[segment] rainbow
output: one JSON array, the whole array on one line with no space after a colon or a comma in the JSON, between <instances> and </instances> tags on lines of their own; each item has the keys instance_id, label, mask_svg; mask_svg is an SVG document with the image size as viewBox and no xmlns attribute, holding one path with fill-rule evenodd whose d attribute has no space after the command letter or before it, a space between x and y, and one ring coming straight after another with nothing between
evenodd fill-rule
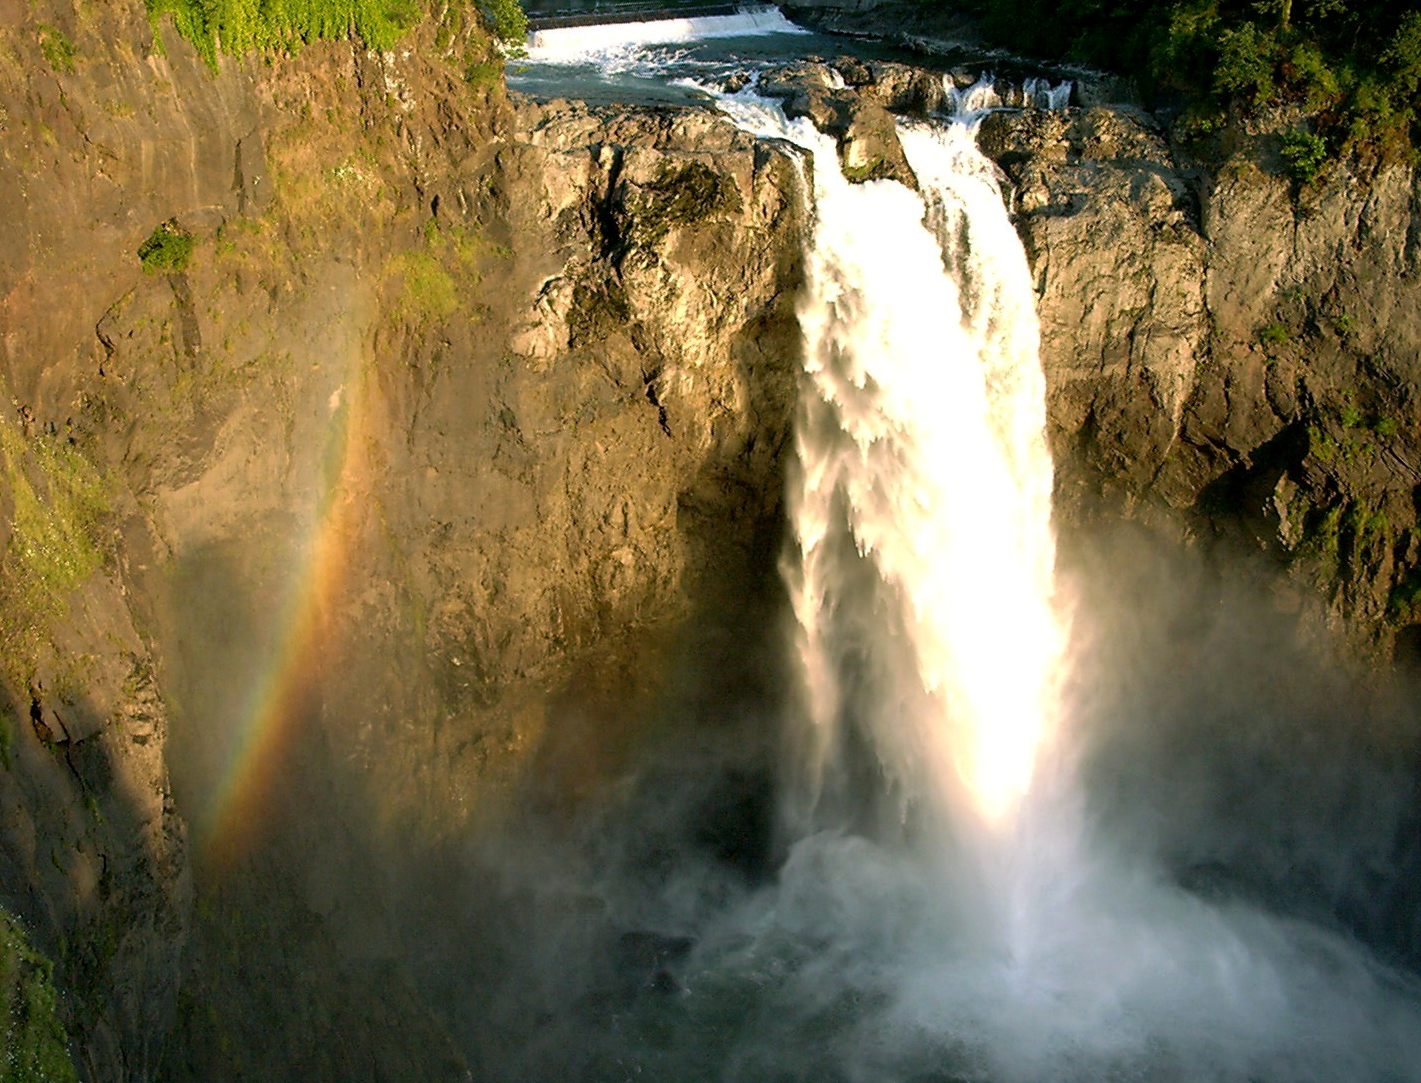
<instances>
[{"instance_id":1,"label":"rainbow","mask_svg":"<svg viewBox=\"0 0 1421 1083\"><path fill-rule=\"evenodd\" d=\"M222 867L250 852L271 827L273 789L296 739L320 708L323 680L329 660L339 649L341 635L333 613L351 573L358 531L357 498L369 476L369 398L362 352L356 347L343 384L332 396L324 443L324 467L302 560L286 587L269 663L250 686L223 754L219 776L193 823L201 856Z\"/></svg>"}]
</instances>

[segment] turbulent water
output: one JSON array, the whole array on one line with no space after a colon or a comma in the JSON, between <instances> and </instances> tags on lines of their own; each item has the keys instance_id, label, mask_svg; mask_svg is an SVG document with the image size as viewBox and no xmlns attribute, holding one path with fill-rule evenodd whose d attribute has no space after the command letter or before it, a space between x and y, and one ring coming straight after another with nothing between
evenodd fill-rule
<instances>
[{"instance_id":1,"label":"turbulent water","mask_svg":"<svg viewBox=\"0 0 1421 1083\"><path fill-rule=\"evenodd\" d=\"M977 151L971 126L951 121L905 125L900 135L923 192L889 181L850 185L839 172L833 141L749 92L720 97L720 107L745 129L800 145L816 212L800 314L806 356L786 568L802 696L788 730L784 779L787 856L770 884L740 895L685 878L639 906L639 923L687 935L674 964L674 992L618 1014L607 1060L632 1077L750 1081L1119 1080L1358 1081L1421 1080L1421 993L1413 976L1387 967L1342 934L1244 902L1202 898L1177 885L1148 858L1115 851L1093 826L1076 760L1092 718L1071 716L1063 689L1072 660L1068 613L1057 591L1042 370L1030 275L990 163ZM963 114L994 105L982 84L958 103ZM1028 100L1060 105L1051 87L1030 86Z\"/></svg>"}]
</instances>

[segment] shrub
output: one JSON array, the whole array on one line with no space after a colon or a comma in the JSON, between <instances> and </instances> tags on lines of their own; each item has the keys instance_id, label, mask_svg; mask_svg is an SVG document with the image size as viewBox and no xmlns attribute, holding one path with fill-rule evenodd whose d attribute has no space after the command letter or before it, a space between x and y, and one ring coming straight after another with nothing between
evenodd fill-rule
<instances>
[{"instance_id":1,"label":"shrub","mask_svg":"<svg viewBox=\"0 0 1421 1083\"><path fill-rule=\"evenodd\" d=\"M175 220L170 220L158 226L136 251L144 271L151 274L180 272L186 268L191 258L195 243L192 235L178 225Z\"/></svg>"},{"instance_id":2,"label":"shrub","mask_svg":"<svg viewBox=\"0 0 1421 1083\"><path fill-rule=\"evenodd\" d=\"M1286 328L1280 323L1275 322L1263 328L1259 333L1259 340L1266 345L1279 345L1289 340L1289 334Z\"/></svg>"},{"instance_id":3,"label":"shrub","mask_svg":"<svg viewBox=\"0 0 1421 1083\"><path fill-rule=\"evenodd\" d=\"M1317 178L1328 158L1326 143L1321 136L1303 131L1287 131L1280 135L1280 153L1285 163L1285 172L1292 178L1306 185Z\"/></svg>"},{"instance_id":4,"label":"shrub","mask_svg":"<svg viewBox=\"0 0 1421 1083\"><path fill-rule=\"evenodd\" d=\"M1220 52L1213 78L1215 90L1223 92L1244 94L1261 103L1269 101L1275 93L1274 70L1276 45L1269 34L1258 31L1253 22L1244 22L1240 27L1224 31L1220 38Z\"/></svg>"},{"instance_id":5,"label":"shrub","mask_svg":"<svg viewBox=\"0 0 1421 1083\"><path fill-rule=\"evenodd\" d=\"M489 22L495 37L501 41L516 46L524 42L528 33L528 20L518 0L482 0L482 8Z\"/></svg>"}]
</instances>

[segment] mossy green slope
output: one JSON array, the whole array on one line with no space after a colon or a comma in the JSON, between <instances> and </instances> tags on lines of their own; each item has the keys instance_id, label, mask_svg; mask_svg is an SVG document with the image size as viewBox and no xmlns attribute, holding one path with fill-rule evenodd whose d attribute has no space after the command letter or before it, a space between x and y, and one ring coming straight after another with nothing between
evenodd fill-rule
<instances>
[{"instance_id":1,"label":"mossy green slope","mask_svg":"<svg viewBox=\"0 0 1421 1083\"><path fill-rule=\"evenodd\" d=\"M372 49L388 50L427 12L424 0L147 0L148 12L156 27L163 15L171 14L178 31L196 47L209 64L215 67L219 53L239 56L254 51L292 51L317 40L336 40L356 36ZM478 5L495 36L507 41L520 41L526 33L526 20L516 0L486 0Z\"/></svg>"},{"instance_id":2,"label":"mossy green slope","mask_svg":"<svg viewBox=\"0 0 1421 1083\"><path fill-rule=\"evenodd\" d=\"M0 1083L73 1083L77 1078L67 1047L67 1034L58 1014L57 994L52 982L52 963L30 945L22 927L4 908L0 910L0 1025Z\"/></svg>"}]
</instances>

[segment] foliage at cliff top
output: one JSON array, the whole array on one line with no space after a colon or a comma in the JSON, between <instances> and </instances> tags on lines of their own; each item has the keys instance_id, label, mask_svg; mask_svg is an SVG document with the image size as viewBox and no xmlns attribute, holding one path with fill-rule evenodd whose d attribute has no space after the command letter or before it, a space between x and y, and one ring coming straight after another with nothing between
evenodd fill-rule
<instances>
[{"instance_id":1,"label":"foliage at cliff top","mask_svg":"<svg viewBox=\"0 0 1421 1083\"><path fill-rule=\"evenodd\" d=\"M21 927L4 909L0 909L0 1051L0 1083L73 1083L77 1077L68 1053L65 1029L57 1014L57 1001L50 962L30 946Z\"/></svg>"},{"instance_id":2,"label":"foliage at cliff top","mask_svg":"<svg viewBox=\"0 0 1421 1083\"><path fill-rule=\"evenodd\" d=\"M372 49L386 50L426 14L427 0L146 0L150 17L154 22L170 13L179 32L194 44L206 61L215 68L219 52L239 56L252 51L293 51L316 40L336 40L356 36ZM478 6L491 30L502 40L520 41L526 33L526 21L517 0L479 0Z\"/></svg>"},{"instance_id":3,"label":"foliage at cliff top","mask_svg":"<svg viewBox=\"0 0 1421 1083\"><path fill-rule=\"evenodd\" d=\"M1361 144L1405 139L1421 115L1421 4L1381 0L1176 0L1170 4L1148 0L965 0L963 6L979 14L988 33L1026 52L1061 60L1076 60L1136 75L1146 93L1157 98L1178 92L1192 101L1196 116L1205 117L1232 102L1246 106L1296 102L1314 116L1333 153Z\"/></svg>"}]
</instances>

